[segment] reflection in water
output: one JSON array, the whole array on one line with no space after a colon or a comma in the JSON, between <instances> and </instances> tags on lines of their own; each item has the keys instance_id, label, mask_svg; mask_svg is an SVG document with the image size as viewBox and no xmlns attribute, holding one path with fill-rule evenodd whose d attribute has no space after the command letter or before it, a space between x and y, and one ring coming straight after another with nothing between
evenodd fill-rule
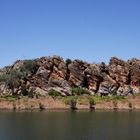
<instances>
[{"instance_id":1,"label":"reflection in water","mask_svg":"<svg viewBox=\"0 0 140 140\"><path fill-rule=\"evenodd\" d=\"M140 135L139 131L140 129L140 112L84 112L65 112L61 111L59 112L0 112L0 140L94 140L92 139L99 140L140 140Z\"/></svg>"}]
</instances>

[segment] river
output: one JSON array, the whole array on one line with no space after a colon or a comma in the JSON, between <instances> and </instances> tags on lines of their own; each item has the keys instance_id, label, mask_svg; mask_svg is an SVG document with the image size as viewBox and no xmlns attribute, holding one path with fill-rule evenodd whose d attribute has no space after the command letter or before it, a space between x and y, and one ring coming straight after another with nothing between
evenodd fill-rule
<instances>
[{"instance_id":1,"label":"river","mask_svg":"<svg viewBox=\"0 0 140 140\"><path fill-rule=\"evenodd\" d=\"M36 111L30 112L20 112L4 111L0 111L0 140L140 140L140 112L138 111L129 111L93 111L44 111L40 112Z\"/></svg>"}]
</instances>

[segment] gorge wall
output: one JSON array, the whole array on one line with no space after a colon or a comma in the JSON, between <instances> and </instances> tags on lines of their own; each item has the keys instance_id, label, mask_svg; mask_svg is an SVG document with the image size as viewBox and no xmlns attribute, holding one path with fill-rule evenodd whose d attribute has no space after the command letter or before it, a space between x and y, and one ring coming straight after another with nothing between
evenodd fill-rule
<instances>
[{"instance_id":1,"label":"gorge wall","mask_svg":"<svg viewBox=\"0 0 140 140\"><path fill-rule=\"evenodd\" d=\"M5 67L0 70L0 92L1 96L6 95L10 95L15 94L19 95L24 94L28 95L27 90L33 92L33 94L40 93L38 94L47 95L50 90L53 89L58 92L63 96L68 96L72 95L72 87L77 87L82 88L88 90L90 94L96 94L107 95L111 94L116 95L126 95L131 94L140 93L140 60L136 59L133 59L126 61L121 60L115 57L111 57L109 64L107 65L103 62L99 64L90 64L86 62L79 60L74 60L72 61L69 59L65 61L61 57L57 56L51 57L44 57L37 59L31 60L27 60L23 61L21 60L16 61L13 65Z\"/></svg>"}]
</instances>

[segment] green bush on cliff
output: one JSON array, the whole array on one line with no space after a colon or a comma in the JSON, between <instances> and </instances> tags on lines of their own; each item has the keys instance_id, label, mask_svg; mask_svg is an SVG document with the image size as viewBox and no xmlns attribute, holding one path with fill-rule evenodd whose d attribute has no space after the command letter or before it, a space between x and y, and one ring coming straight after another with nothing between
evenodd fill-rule
<instances>
[{"instance_id":1,"label":"green bush on cliff","mask_svg":"<svg viewBox=\"0 0 140 140\"><path fill-rule=\"evenodd\" d=\"M16 95L18 91L18 89L20 86L23 87L23 85L22 80L26 81L28 75L31 74L35 74L36 70L37 72L38 66L38 65L36 61L32 60L25 60L23 63L23 64L20 68L15 70L13 69L6 73L1 74L0 77L0 82L4 82L6 86L10 89L11 89L12 93L12 95ZM24 87L26 88L21 88L21 94L28 95L29 93L27 88L26 86Z\"/></svg>"},{"instance_id":2,"label":"green bush on cliff","mask_svg":"<svg viewBox=\"0 0 140 140\"><path fill-rule=\"evenodd\" d=\"M78 87L73 87L72 90L72 95L82 95L86 94L90 95L90 92L88 90Z\"/></svg>"},{"instance_id":3,"label":"green bush on cliff","mask_svg":"<svg viewBox=\"0 0 140 140\"><path fill-rule=\"evenodd\" d=\"M39 67L37 63L37 61L33 60L26 60L22 63L24 64L20 67L20 70L23 74L25 78L29 75L27 74L35 74Z\"/></svg>"},{"instance_id":4,"label":"green bush on cliff","mask_svg":"<svg viewBox=\"0 0 140 140\"><path fill-rule=\"evenodd\" d=\"M67 68L66 79L67 80L68 80L70 75L70 71L68 67L72 62L72 60L70 59L66 59L65 63Z\"/></svg>"},{"instance_id":5,"label":"green bush on cliff","mask_svg":"<svg viewBox=\"0 0 140 140\"><path fill-rule=\"evenodd\" d=\"M68 65L72 63L72 60L68 58L68 60L67 58L65 62L67 67L68 67Z\"/></svg>"},{"instance_id":6,"label":"green bush on cliff","mask_svg":"<svg viewBox=\"0 0 140 140\"><path fill-rule=\"evenodd\" d=\"M33 98L35 93L34 92L32 88L29 88L31 87L26 85L22 84L24 85L21 85L20 91L21 89L21 95L31 97L29 98Z\"/></svg>"},{"instance_id":7,"label":"green bush on cliff","mask_svg":"<svg viewBox=\"0 0 140 140\"><path fill-rule=\"evenodd\" d=\"M10 71L10 73L5 73L0 76L0 82L4 82L6 86L10 89L11 89L12 93L12 95L15 95L17 91L15 89L19 87L21 83L20 82L20 78L22 77L22 73L19 71L14 70Z\"/></svg>"}]
</instances>

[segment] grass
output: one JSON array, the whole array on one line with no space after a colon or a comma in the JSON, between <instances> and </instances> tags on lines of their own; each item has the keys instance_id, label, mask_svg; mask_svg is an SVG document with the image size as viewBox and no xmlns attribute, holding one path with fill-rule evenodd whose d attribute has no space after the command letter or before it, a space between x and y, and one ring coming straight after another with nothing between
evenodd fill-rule
<instances>
[{"instance_id":1,"label":"grass","mask_svg":"<svg viewBox=\"0 0 140 140\"><path fill-rule=\"evenodd\" d=\"M16 96L8 96L3 98L9 101L14 101L12 102L16 101L17 97L16 99Z\"/></svg>"},{"instance_id":2,"label":"grass","mask_svg":"<svg viewBox=\"0 0 140 140\"><path fill-rule=\"evenodd\" d=\"M116 102L120 101L123 102L127 102L129 107L131 108L132 104L128 102L132 101L130 100L132 99L136 99L134 98L140 99L140 95L138 94L131 96L126 97L122 96L102 96L102 97L98 95L90 95L86 94L82 95L79 96L79 95L68 96L62 97L57 91L53 90L50 91L50 96L51 96L56 99L61 101L67 105L71 106L72 100L74 101L75 100L78 105L87 105L92 106L97 104L101 104L107 102L112 102L116 107ZM3 100L14 102L18 99L17 98L16 96L7 96L6 97L2 97L0 98L1 102ZM27 102L29 97L26 97L25 96L21 97L21 98L25 104Z\"/></svg>"},{"instance_id":3,"label":"grass","mask_svg":"<svg viewBox=\"0 0 140 140\"><path fill-rule=\"evenodd\" d=\"M86 96L82 95L84 96L79 96L77 100L77 103L80 105L88 105L89 103L89 101L88 96Z\"/></svg>"},{"instance_id":4,"label":"grass","mask_svg":"<svg viewBox=\"0 0 140 140\"><path fill-rule=\"evenodd\" d=\"M76 96L65 96L67 97L58 96L57 99L62 101L63 102L67 105L70 105L71 104L71 100L79 98Z\"/></svg>"},{"instance_id":5,"label":"grass","mask_svg":"<svg viewBox=\"0 0 140 140\"><path fill-rule=\"evenodd\" d=\"M72 95L90 95L91 93L86 89L77 87L73 87L72 90Z\"/></svg>"},{"instance_id":6,"label":"grass","mask_svg":"<svg viewBox=\"0 0 140 140\"><path fill-rule=\"evenodd\" d=\"M53 89L51 89L48 93L48 95L53 96L51 97L56 98L58 96L60 96L60 93L57 91Z\"/></svg>"},{"instance_id":7,"label":"grass","mask_svg":"<svg viewBox=\"0 0 140 140\"><path fill-rule=\"evenodd\" d=\"M94 99L93 98L89 98L89 102L90 106L97 104L96 103Z\"/></svg>"},{"instance_id":8,"label":"grass","mask_svg":"<svg viewBox=\"0 0 140 140\"><path fill-rule=\"evenodd\" d=\"M63 102L67 105L71 105L71 101L76 99L77 100L77 104L82 105L88 105L89 104L89 100L87 95L84 95L80 96L73 96L59 97L61 96L57 97L57 99L62 101Z\"/></svg>"},{"instance_id":9,"label":"grass","mask_svg":"<svg viewBox=\"0 0 140 140\"><path fill-rule=\"evenodd\" d=\"M117 101L121 101L124 102L128 101L128 97L118 96L103 96L103 97L96 95L92 96L94 95L82 95L80 96L68 96L64 97L58 96L57 99L62 101L63 102L67 105L70 105L71 104L71 100L76 99L77 99L77 104L82 105L87 105L92 104L96 105L94 104L99 104L103 102L109 102L113 101L113 102Z\"/></svg>"},{"instance_id":10,"label":"grass","mask_svg":"<svg viewBox=\"0 0 140 140\"><path fill-rule=\"evenodd\" d=\"M99 103L103 101L109 102L112 101L116 100L121 101L126 101L127 99L127 97L121 96L116 96L118 95L114 96L105 96L101 97L97 95L96 95L92 97L94 98L94 100Z\"/></svg>"}]
</instances>

